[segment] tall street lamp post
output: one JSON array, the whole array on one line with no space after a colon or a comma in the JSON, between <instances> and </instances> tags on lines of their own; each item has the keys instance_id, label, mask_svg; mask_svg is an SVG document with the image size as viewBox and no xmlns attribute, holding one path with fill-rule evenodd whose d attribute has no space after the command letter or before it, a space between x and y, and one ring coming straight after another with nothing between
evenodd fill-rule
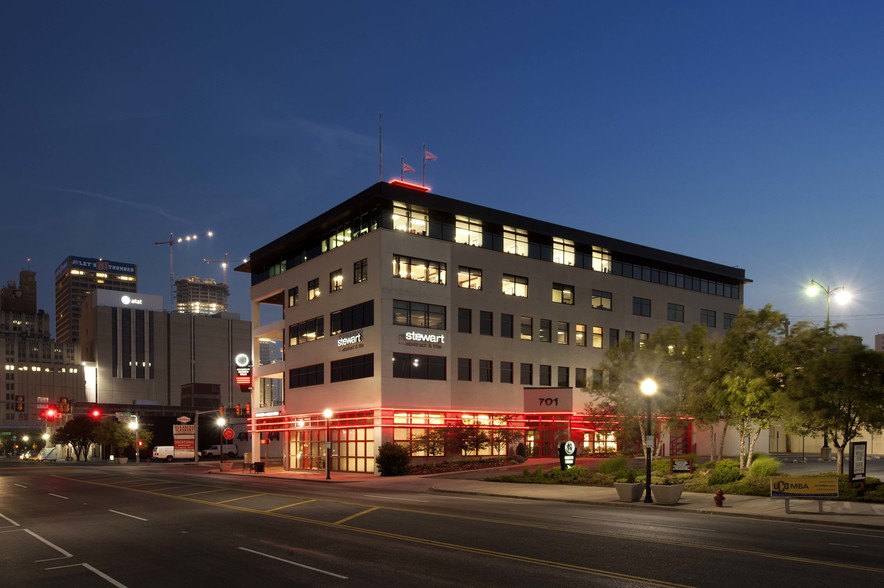
<instances>
[{"instance_id":1,"label":"tall street lamp post","mask_svg":"<svg viewBox=\"0 0 884 588\"><path fill-rule=\"evenodd\" d=\"M133 430L135 434L135 442L136 464L140 464L139 430L139 426L137 414L128 424L129 428Z\"/></svg>"},{"instance_id":2,"label":"tall street lamp post","mask_svg":"<svg viewBox=\"0 0 884 588\"><path fill-rule=\"evenodd\" d=\"M640 390L647 400L647 426L645 443L646 445L646 456L645 503L652 503L651 488L651 453L654 442L654 437L652 427L652 397L656 394L657 388L656 382L652 378L647 378L640 383Z\"/></svg>"},{"instance_id":3,"label":"tall street lamp post","mask_svg":"<svg viewBox=\"0 0 884 588\"><path fill-rule=\"evenodd\" d=\"M826 295L826 303L825 328L827 335L830 330L830 305L833 298L840 304L845 304L850 300L851 296L846 287L842 285L831 288L822 284L812 278L806 291L807 295L814 296L821 291Z\"/></svg>"},{"instance_id":4,"label":"tall street lamp post","mask_svg":"<svg viewBox=\"0 0 884 588\"><path fill-rule=\"evenodd\" d=\"M333 411L329 408L327 408L322 412L323 416L326 420L326 479L331 480L330 472L331 452L330 427L330 419L333 415Z\"/></svg>"}]
</instances>

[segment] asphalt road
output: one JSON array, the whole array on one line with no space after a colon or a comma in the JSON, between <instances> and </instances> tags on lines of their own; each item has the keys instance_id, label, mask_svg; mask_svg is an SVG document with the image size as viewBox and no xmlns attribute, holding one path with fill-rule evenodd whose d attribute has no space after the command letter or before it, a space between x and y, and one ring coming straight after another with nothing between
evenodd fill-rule
<instances>
[{"instance_id":1,"label":"asphalt road","mask_svg":"<svg viewBox=\"0 0 884 588\"><path fill-rule=\"evenodd\" d=\"M884 581L884 533L811 524L711 516L676 511L631 509L476 496L456 496L428 491L426 479L376 479L363 483L341 484L209 475L209 466L156 465L135 467L0 462L0 577L7 586L163 586L253 586L264 584L327 586L634 586L641 585L736 586L798 584L804 586L879 585Z\"/></svg>"}]
</instances>

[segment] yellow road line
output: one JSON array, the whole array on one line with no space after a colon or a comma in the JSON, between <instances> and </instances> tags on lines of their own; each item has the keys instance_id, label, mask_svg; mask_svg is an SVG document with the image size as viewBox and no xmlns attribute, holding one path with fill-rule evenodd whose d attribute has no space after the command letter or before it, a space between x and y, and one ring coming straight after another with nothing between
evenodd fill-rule
<instances>
[{"instance_id":1,"label":"yellow road line","mask_svg":"<svg viewBox=\"0 0 884 588\"><path fill-rule=\"evenodd\" d=\"M298 502L277 507L267 510L260 512L265 512L269 513L287 508L296 506L312 502L315 502L315 499L309 499Z\"/></svg>"},{"instance_id":2,"label":"yellow road line","mask_svg":"<svg viewBox=\"0 0 884 588\"><path fill-rule=\"evenodd\" d=\"M344 518L335 522L336 525L340 525L351 520L379 509L381 507L372 507Z\"/></svg>"},{"instance_id":3,"label":"yellow road line","mask_svg":"<svg viewBox=\"0 0 884 588\"><path fill-rule=\"evenodd\" d=\"M249 495L233 498L217 502L216 504L223 504L236 501L239 500L261 496L266 495L266 493L258 493L260 494Z\"/></svg>"},{"instance_id":4,"label":"yellow road line","mask_svg":"<svg viewBox=\"0 0 884 588\"><path fill-rule=\"evenodd\" d=\"M217 492L230 491L226 488L222 488L220 489L216 489L203 491L180 495L175 496L171 495L160 494L159 492L148 491L136 489L133 490L151 493L165 496L180 497L186 497L209 493Z\"/></svg>"}]
</instances>

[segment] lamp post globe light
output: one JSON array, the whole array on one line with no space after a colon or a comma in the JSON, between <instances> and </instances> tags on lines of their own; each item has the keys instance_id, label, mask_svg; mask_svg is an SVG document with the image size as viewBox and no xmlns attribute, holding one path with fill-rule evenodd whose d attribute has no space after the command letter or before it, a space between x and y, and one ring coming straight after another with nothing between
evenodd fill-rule
<instances>
[{"instance_id":1,"label":"lamp post globe light","mask_svg":"<svg viewBox=\"0 0 884 588\"><path fill-rule=\"evenodd\" d=\"M845 286L841 285L831 288L822 284L814 279L811 279L810 283L806 290L806 294L811 297L821 292L825 293L826 301L825 330L827 334L830 330L830 309L832 298L839 304L845 304L850 301L851 295Z\"/></svg>"},{"instance_id":2,"label":"lamp post globe light","mask_svg":"<svg viewBox=\"0 0 884 588\"><path fill-rule=\"evenodd\" d=\"M326 421L326 479L330 480L331 443L330 436L330 419L334 414L331 408L325 408L322 414Z\"/></svg>"},{"instance_id":3,"label":"lamp post globe light","mask_svg":"<svg viewBox=\"0 0 884 588\"><path fill-rule=\"evenodd\" d=\"M136 464L140 464L140 458L139 435L139 425L137 415L135 418L128 423L128 427L134 431L135 435L135 446L136 460Z\"/></svg>"},{"instance_id":4,"label":"lamp post globe light","mask_svg":"<svg viewBox=\"0 0 884 588\"><path fill-rule=\"evenodd\" d=\"M652 397L657 393L657 383L651 378L646 378L640 384L640 390L647 400L647 426L645 443L646 445L646 465L645 488L645 494L644 503L653 503L651 493L651 453L654 442L654 437L652 429Z\"/></svg>"}]
</instances>

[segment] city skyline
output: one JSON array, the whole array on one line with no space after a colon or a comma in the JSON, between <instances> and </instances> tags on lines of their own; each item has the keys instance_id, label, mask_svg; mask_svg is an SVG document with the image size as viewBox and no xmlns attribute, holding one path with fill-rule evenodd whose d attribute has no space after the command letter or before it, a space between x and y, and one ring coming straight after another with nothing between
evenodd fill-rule
<instances>
[{"instance_id":1,"label":"city skyline","mask_svg":"<svg viewBox=\"0 0 884 588\"><path fill-rule=\"evenodd\" d=\"M769 303L795 321L824 322L825 302L803 295L810 280L853 290L851 306L832 306L831 317L873 347L875 333L884 332L884 296L875 223L884 211L880 114L884 8L868 1L841 8L819 2L711 6L701 2L556 3L540 13L534 3L450 3L445 6L414 6L405 2L298 7L284 3L254 6L197 1L183 5L83 5L13 2L0 6L4 43L0 64L10 91L0 96L0 192L5 206L0 239L0 279L5 284L25 268L37 272L38 307L54 315L54 271L68 255L116 260L139 266L139 291L169 297L169 237L214 231L214 237L174 246L174 277L223 278L219 260L229 255L230 310L249 320L248 276L233 270L250 252L378 181L399 178L403 161L414 169L405 179L421 182L424 145L437 158L426 163L426 181L437 194L747 270L746 305L755 309ZM383 172L379 170L379 113L383 114Z\"/></svg>"}]
</instances>

